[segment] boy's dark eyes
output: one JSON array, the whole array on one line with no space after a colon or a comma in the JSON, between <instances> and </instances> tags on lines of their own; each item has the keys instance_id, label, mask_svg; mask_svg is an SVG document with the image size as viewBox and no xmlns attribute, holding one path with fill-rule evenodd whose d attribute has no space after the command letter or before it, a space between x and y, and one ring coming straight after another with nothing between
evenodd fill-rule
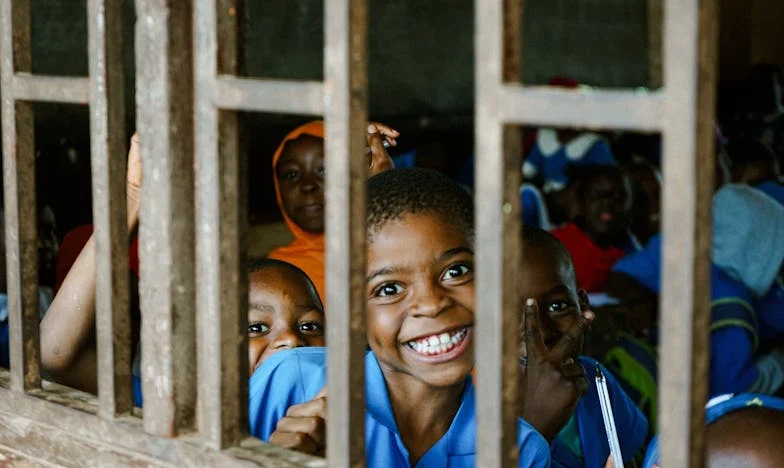
<instances>
[{"instance_id":1,"label":"boy's dark eyes","mask_svg":"<svg viewBox=\"0 0 784 468\"><path fill-rule=\"evenodd\" d=\"M391 282L389 283L385 283L379 286L375 291L373 295L377 297L388 297L397 295L403 292L402 286L396 283Z\"/></svg>"},{"instance_id":2,"label":"boy's dark eyes","mask_svg":"<svg viewBox=\"0 0 784 468\"><path fill-rule=\"evenodd\" d=\"M461 263L452 265L446 269L442 277L442 279L446 280L459 278L469 274L472 270L471 266L465 263Z\"/></svg>"},{"instance_id":3,"label":"boy's dark eyes","mask_svg":"<svg viewBox=\"0 0 784 468\"><path fill-rule=\"evenodd\" d=\"M318 176L323 178L325 175L325 168L322 166L317 169L317 174Z\"/></svg>"},{"instance_id":4,"label":"boy's dark eyes","mask_svg":"<svg viewBox=\"0 0 784 468\"><path fill-rule=\"evenodd\" d=\"M280 179L287 181L295 181L299 179L300 177L300 171L295 169L287 169L289 170L285 170L280 173Z\"/></svg>"},{"instance_id":5,"label":"boy's dark eyes","mask_svg":"<svg viewBox=\"0 0 784 468\"><path fill-rule=\"evenodd\" d=\"M263 335L269 332L270 327L266 324L259 322L255 322L248 325L248 335Z\"/></svg>"},{"instance_id":6,"label":"boy's dark eyes","mask_svg":"<svg viewBox=\"0 0 784 468\"><path fill-rule=\"evenodd\" d=\"M561 314L568 311L574 307L574 304L566 301L555 301L548 304L547 309L548 314Z\"/></svg>"},{"instance_id":7,"label":"boy's dark eyes","mask_svg":"<svg viewBox=\"0 0 784 468\"><path fill-rule=\"evenodd\" d=\"M306 322L303 322L298 325L299 331L304 334L317 335L323 335L324 327L322 323L314 321L310 321Z\"/></svg>"}]
</instances>

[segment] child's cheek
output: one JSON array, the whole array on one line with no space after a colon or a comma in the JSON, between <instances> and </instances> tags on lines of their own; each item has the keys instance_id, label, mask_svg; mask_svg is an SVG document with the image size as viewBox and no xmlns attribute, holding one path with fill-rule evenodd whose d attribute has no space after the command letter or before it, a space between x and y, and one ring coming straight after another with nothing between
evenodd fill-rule
<instances>
[{"instance_id":1,"label":"child's cheek","mask_svg":"<svg viewBox=\"0 0 784 468\"><path fill-rule=\"evenodd\" d=\"M249 368L250 372L249 375L252 375L255 370L261 365L262 361L262 357L268 345L268 340L261 338L251 338L249 341L249 345L248 349L249 353Z\"/></svg>"}]
</instances>

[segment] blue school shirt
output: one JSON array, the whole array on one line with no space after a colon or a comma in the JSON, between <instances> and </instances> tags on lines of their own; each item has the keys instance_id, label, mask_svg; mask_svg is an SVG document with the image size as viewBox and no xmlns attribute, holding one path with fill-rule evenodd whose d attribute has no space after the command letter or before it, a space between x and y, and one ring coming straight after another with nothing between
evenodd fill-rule
<instances>
[{"instance_id":1,"label":"blue school shirt","mask_svg":"<svg viewBox=\"0 0 784 468\"><path fill-rule=\"evenodd\" d=\"M310 400L326 385L326 348L309 347L283 351L272 356L259 367L251 378L249 392L250 399L249 416L251 434L267 442L279 421L290 407ZM365 360L366 398L365 441L367 467L409 467L409 456L398 431L388 394L384 377L376 357L372 352L367 352ZM474 468L476 453L476 420L474 388L470 377L467 377L460 407L447 432L417 463L416 467ZM519 467L547 467L550 463L549 448L546 440L527 423L518 417L518 446L520 450Z\"/></svg>"},{"instance_id":2,"label":"blue school shirt","mask_svg":"<svg viewBox=\"0 0 784 468\"><path fill-rule=\"evenodd\" d=\"M760 341L769 341L784 336L784 286L778 280L763 297L755 299L748 288L711 263L711 316L710 343L711 357L709 394L713 396L721 394L749 391L767 393L775 391L760 373L755 363ZM655 293L660 294L661 235L652 238L644 249L619 260L612 269L630 276Z\"/></svg>"},{"instance_id":3,"label":"blue school shirt","mask_svg":"<svg viewBox=\"0 0 784 468\"><path fill-rule=\"evenodd\" d=\"M588 390L579 401L573 416L551 445L552 467L570 467L603 468L610 454L610 450L602 415L595 378L597 362L589 357L581 356L578 361L585 371L589 386ZM607 384L617 432L624 461L631 461L642 448L648 433L648 424L647 419L623 390L617 381L607 369L600 365Z\"/></svg>"},{"instance_id":4,"label":"blue school shirt","mask_svg":"<svg viewBox=\"0 0 784 468\"><path fill-rule=\"evenodd\" d=\"M602 138L595 134L585 133L580 135L566 145L561 145L557 140L556 131L549 129L541 129L537 137L537 141L523 165L523 173L527 179L540 179L545 193L562 189L568 184L567 168L571 166L590 165L614 165L616 162L608 145Z\"/></svg>"},{"instance_id":5,"label":"blue school shirt","mask_svg":"<svg viewBox=\"0 0 784 468\"><path fill-rule=\"evenodd\" d=\"M772 181L768 181L757 185L755 187L777 201L784 206L784 186L776 182Z\"/></svg>"},{"instance_id":6,"label":"blue school shirt","mask_svg":"<svg viewBox=\"0 0 784 468\"><path fill-rule=\"evenodd\" d=\"M522 220L524 225L533 226L546 230L551 230L548 212L544 198L540 191L532 184L525 183L520 186L520 197L522 212Z\"/></svg>"}]
</instances>

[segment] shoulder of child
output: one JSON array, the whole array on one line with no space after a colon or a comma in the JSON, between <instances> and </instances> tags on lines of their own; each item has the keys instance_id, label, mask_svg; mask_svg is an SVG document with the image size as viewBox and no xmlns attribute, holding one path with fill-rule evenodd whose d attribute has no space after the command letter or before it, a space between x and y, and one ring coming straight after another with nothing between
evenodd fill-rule
<instances>
[{"instance_id":1,"label":"shoulder of child","mask_svg":"<svg viewBox=\"0 0 784 468\"><path fill-rule=\"evenodd\" d=\"M275 429L278 421L285 416L287 408L311 400L326 385L326 348L306 347L279 352L267 359L253 374L249 383L249 418L251 434L266 441Z\"/></svg>"},{"instance_id":2,"label":"shoulder of child","mask_svg":"<svg viewBox=\"0 0 784 468\"><path fill-rule=\"evenodd\" d=\"M534 428L523 419L518 416L518 447L519 451L518 462L518 467L551 467L550 447L546 439Z\"/></svg>"}]
</instances>

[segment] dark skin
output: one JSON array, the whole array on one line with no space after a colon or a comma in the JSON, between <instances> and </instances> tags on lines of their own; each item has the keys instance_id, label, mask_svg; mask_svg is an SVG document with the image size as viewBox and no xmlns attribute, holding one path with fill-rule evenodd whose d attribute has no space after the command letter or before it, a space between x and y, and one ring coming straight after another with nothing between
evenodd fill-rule
<instances>
[{"instance_id":1,"label":"dark skin","mask_svg":"<svg viewBox=\"0 0 784 468\"><path fill-rule=\"evenodd\" d=\"M418 214L388 222L375 233L368 247L367 284L368 341L379 361L385 379L397 425L413 466L446 433L459 408L465 383L473 366L472 328L474 315L473 245L465 235L437 216ZM286 417L280 420L269 442L288 448L322 455L324 448L326 393L322 392L313 400L290 408ZM467 334L462 343L447 354L448 359L435 361L409 347L411 340L466 328Z\"/></svg>"},{"instance_id":2,"label":"dark skin","mask_svg":"<svg viewBox=\"0 0 784 468\"><path fill-rule=\"evenodd\" d=\"M606 173L598 175L584 182L578 193L578 199L582 197L581 208L581 214L577 220L578 225L599 247L608 247L615 244L623 238L627 226L628 210L627 204L630 197L623 179L619 174Z\"/></svg>"},{"instance_id":3,"label":"dark skin","mask_svg":"<svg viewBox=\"0 0 784 468\"><path fill-rule=\"evenodd\" d=\"M725 468L741 466L751 468L769 468L780 467L784 458L784 446L781 442L784 438L784 412L762 407L749 407L742 410L735 411L720 418L708 427L706 433L706 451L707 465L711 468Z\"/></svg>"},{"instance_id":4,"label":"dark skin","mask_svg":"<svg viewBox=\"0 0 784 468\"><path fill-rule=\"evenodd\" d=\"M284 209L291 220L307 232L320 234L324 232L324 202L325 152L323 139L310 135L303 135L286 143L276 167L276 176ZM392 146L396 146L396 138L400 132L378 123L368 125L368 143L370 150L368 157L369 168L368 177L394 167L392 161L383 145L384 139Z\"/></svg>"},{"instance_id":5,"label":"dark skin","mask_svg":"<svg viewBox=\"0 0 784 468\"><path fill-rule=\"evenodd\" d=\"M277 352L298 347L317 346L325 346L324 332L325 322L323 307L314 287L303 273L288 268L272 266L249 274L249 309L248 316L249 356L249 375L251 375L262 362Z\"/></svg>"},{"instance_id":6,"label":"dark skin","mask_svg":"<svg viewBox=\"0 0 784 468\"><path fill-rule=\"evenodd\" d=\"M578 291L569 261L548 245L538 244L525 249L521 264L520 294L528 299L525 306L525 333L521 337L521 355L527 358L526 366L520 371L521 416L537 429L548 441L552 441L570 418L579 400L589 387L583 369L576 361L582 350L585 334L594 316L588 309L587 296L583 290Z\"/></svg>"}]
</instances>

